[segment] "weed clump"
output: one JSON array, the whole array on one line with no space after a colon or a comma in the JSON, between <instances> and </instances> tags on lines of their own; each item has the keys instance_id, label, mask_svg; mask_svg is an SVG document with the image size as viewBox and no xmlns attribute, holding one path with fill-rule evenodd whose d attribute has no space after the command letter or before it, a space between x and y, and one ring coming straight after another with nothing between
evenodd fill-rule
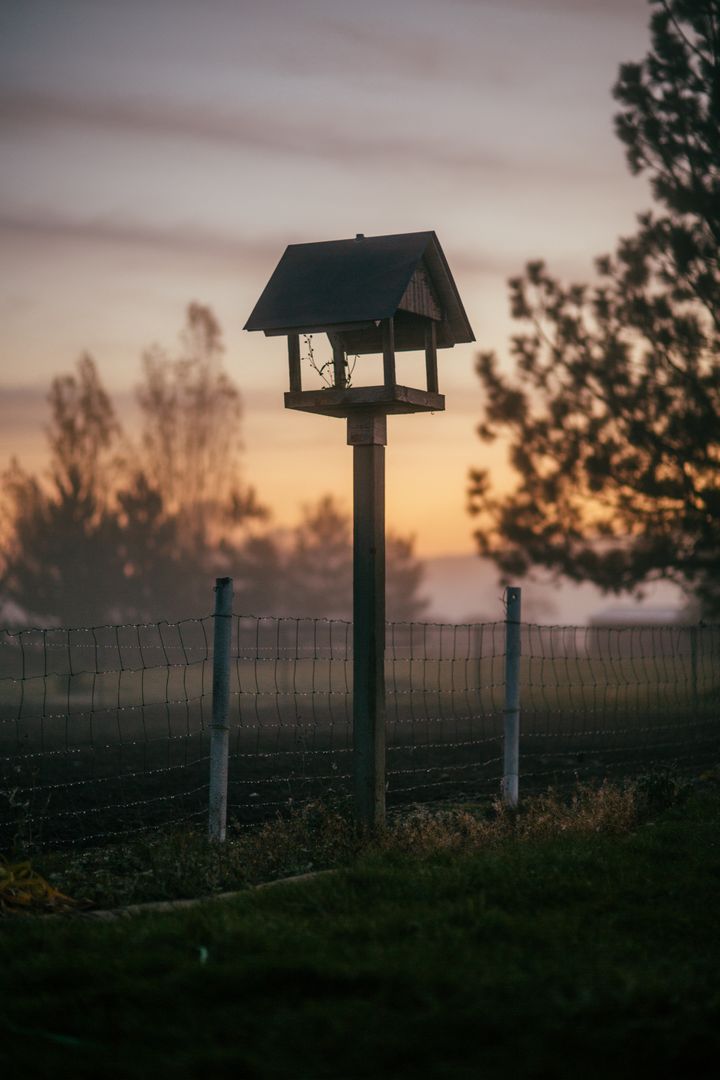
<instances>
[{"instance_id":1,"label":"weed clump","mask_svg":"<svg viewBox=\"0 0 720 1080\"><path fill-rule=\"evenodd\" d=\"M528 798L516 809L507 807L498 798L485 808L471 805L452 808L415 807L396 818L380 836L379 845L385 850L395 849L410 854L424 855L439 851L466 852L515 840L529 840L566 832L588 833L597 832L623 833L634 827L638 820L638 801L633 787L621 788L605 782L599 787L580 784L568 798L553 790Z\"/></svg>"},{"instance_id":2,"label":"weed clump","mask_svg":"<svg viewBox=\"0 0 720 1080\"><path fill-rule=\"evenodd\" d=\"M686 802L693 788L693 782L670 767L659 767L637 777L633 783L632 788L640 816L648 816Z\"/></svg>"}]
</instances>

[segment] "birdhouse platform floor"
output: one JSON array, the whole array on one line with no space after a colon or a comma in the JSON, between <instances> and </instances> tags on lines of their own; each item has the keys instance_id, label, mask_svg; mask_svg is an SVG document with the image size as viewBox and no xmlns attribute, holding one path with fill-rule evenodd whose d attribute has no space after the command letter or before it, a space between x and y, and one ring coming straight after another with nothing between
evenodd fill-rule
<instances>
[{"instance_id":1,"label":"birdhouse platform floor","mask_svg":"<svg viewBox=\"0 0 720 1080\"><path fill-rule=\"evenodd\" d=\"M285 407L335 417L346 417L358 411L371 410L388 414L399 414L419 412L439 412L445 410L445 398L442 394L425 390L397 385L390 388L378 386L338 388L331 387L314 390L285 392Z\"/></svg>"}]
</instances>

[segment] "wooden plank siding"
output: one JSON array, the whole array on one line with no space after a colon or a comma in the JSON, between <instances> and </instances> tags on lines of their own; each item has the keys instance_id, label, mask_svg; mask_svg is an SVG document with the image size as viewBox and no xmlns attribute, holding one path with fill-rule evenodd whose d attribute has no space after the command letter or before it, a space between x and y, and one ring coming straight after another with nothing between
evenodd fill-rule
<instances>
[{"instance_id":1,"label":"wooden plank siding","mask_svg":"<svg viewBox=\"0 0 720 1080\"><path fill-rule=\"evenodd\" d=\"M398 306L401 309L439 322L442 318L442 312L434 293L428 274L423 266L418 266L413 275Z\"/></svg>"}]
</instances>

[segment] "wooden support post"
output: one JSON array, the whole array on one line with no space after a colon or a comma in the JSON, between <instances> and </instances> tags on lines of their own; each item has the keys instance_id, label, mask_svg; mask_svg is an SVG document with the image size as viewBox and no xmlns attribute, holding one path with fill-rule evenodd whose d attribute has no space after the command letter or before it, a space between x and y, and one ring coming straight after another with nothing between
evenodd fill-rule
<instances>
[{"instance_id":1,"label":"wooden support post","mask_svg":"<svg viewBox=\"0 0 720 1080\"><path fill-rule=\"evenodd\" d=\"M436 334L436 325L433 320L429 320L426 327L425 342L426 375L427 379L427 392L438 393L438 387L437 351Z\"/></svg>"},{"instance_id":2,"label":"wooden support post","mask_svg":"<svg viewBox=\"0 0 720 1080\"><path fill-rule=\"evenodd\" d=\"M300 392L302 389L300 359L300 346L299 335L291 333L288 337L289 384L291 392Z\"/></svg>"},{"instance_id":3,"label":"wooden support post","mask_svg":"<svg viewBox=\"0 0 720 1080\"><path fill-rule=\"evenodd\" d=\"M354 466L354 517L353 528L354 550L353 601L353 730L355 814L359 825L369 829L383 823L385 815L385 687L384 664L385 642L385 578L384 461L386 437L386 416L378 413L367 413L348 417L348 443L353 446Z\"/></svg>"},{"instance_id":4,"label":"wooden support post","mask_svg":"<svg viewBox=\"0 0 720 1080\"><path fill-rule=\"evenodd\" d=\"M334 385L343 389L346 385L346 361L344 348L340 342L336 341L333 344L333 353Z\"/></svg>"},{"instance_id":5,"label":"wooden support post","mask_svg":"<svg viewBox=\"0 0 720 1080\"><path fill-rule=\"evenodd\" d=\"M394 326L394 319L391 317L382 321L383 368L384 378L384 385L387 390L393 390L396 384L395 361Z\"/></svg>"}]
</instances>

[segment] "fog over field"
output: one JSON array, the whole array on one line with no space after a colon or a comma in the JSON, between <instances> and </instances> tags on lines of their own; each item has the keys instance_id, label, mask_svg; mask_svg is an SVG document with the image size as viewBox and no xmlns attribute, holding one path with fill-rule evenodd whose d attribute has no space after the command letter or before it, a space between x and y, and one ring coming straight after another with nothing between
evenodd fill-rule
<instances>
[{"instance_id":1,"label":"fog over field","mask_svg":"<svg viewBox=\"0 0 720 1080\"><path fill-rule=\"evenodd\" d=\"M669 583L661 582L646 588L642 600L626 594L607 595L591 584L555 583L548 580L523 584L523 617L526 621L550 624L585 625L593 616L610 615L621 621L638 618L643 611L649 621L662 620L683 606L684 598L681 590ZM430 599L428 618L449 622L494 621L503 617L502 587L498 582L497 570L493 564L477 557L459 555L427 559L424 592Z\"/></svg>"}]
</instances>

